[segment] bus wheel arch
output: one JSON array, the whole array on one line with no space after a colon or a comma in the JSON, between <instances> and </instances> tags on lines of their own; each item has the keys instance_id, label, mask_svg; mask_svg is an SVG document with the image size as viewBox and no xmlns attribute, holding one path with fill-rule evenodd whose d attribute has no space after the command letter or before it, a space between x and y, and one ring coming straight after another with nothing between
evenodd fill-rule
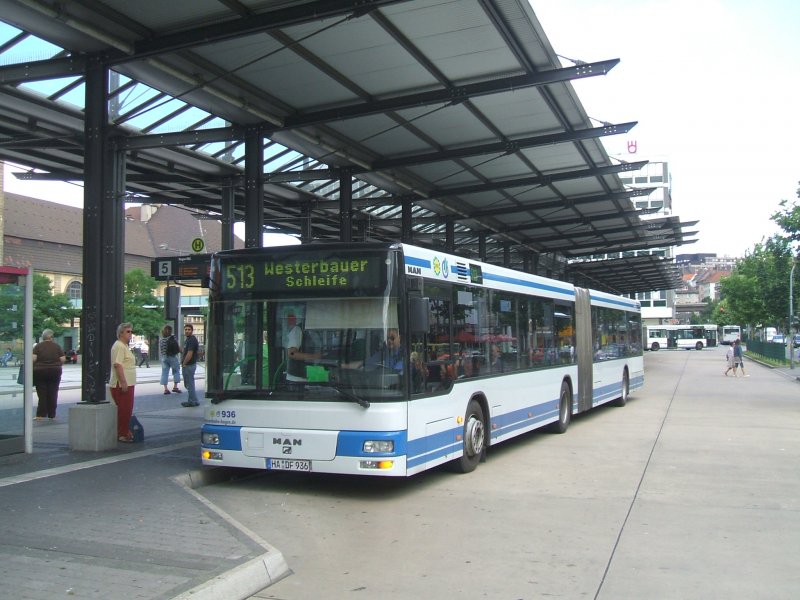
<instances>
[{"instance_id":1,"label":"bus wheel arch","mask_svg":"<svg viewBox=\"0 0 800 600\"><path fill-rule=\"evenodd\" d=\"M549 426L549 431L555 433L562 434L566 432L571 422L573 399L572 381L568 378L563 379L561 386L558 403L558 420L553 423Z\"/></svg>"},{"instance_id":2,"label":"bus wheel arch","mask_svg":"<svg viewBox=\"0 0 800 600\"><path fill-rule=\"evenodd\" d=\"M621 386L621 393L619 397L613 402L614 406L624 407L627 403L630 391L630 379L629 372L627 366L623 370Z\"/></svg>"},{"instance_id":3,"label":"bus wheel arch","mask_svg":"<svg viewBox=\"0 0 800 600\"><path fill-rule=\"evenodd\" d=\"M484 461L487 448L489 444L489 429L487 425L489 412L485 397L481 395L475 395L468 401L463 424L463 452L462 456L452 461L451 465L454 471L461 473L468 473L475 470L480 462Z\"/></svg>"}]
</instances>

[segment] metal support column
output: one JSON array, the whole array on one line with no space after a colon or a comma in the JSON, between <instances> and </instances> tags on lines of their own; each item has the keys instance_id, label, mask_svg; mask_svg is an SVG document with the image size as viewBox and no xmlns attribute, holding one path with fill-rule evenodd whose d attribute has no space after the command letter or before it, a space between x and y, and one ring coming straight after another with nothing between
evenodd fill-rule
<instances>
[{"instance_id":1,"label":"metal support column","mask_svg":"<svg viewBox=\"0 0 800 600\"><path fill-rule=\"evenodd\" d=\"M245 136L245 181L244 185L245 205L245 248L258 248L263 246L264 215L263 210L263 137L257 129L248 129Z\"/></svg>"},{"instance_id":2,"label":"metal support column","mask_svg":"<svg viewBox=\"0 0 800 600\"><path fill-rule=\"evenodd\" d=\"M413 232L412 223L413 225L412 213L413 203L411 199L407 198L403 198L401 208L401 241L405 243L413 243Z\"/></svg>"},{"instance_id":3,"label":"metal support column","mask_svg":"<svg viewBox=\"0 0 800 600\"><path fill-rule=\"evenodd\" d=\"M486 233L479 233L478 237L479 257L480 261L486 262L487 253L486 244Z\"/></svg>"},{"instance_id":4,"label":"metal support column","mask_svg":"<svg viewBox=\"0 0 800 600\"><path fill-rule=\"evenodd\" d=\"M455 238L454 229L455 221L452 216L447 216L445 220L446 246L446 251L450 253L455 253Z\"/></svg>"},{"instance_id":5,"label":"metal support column","mask_svg":"<svg viewBox=\"0 0 800 600\"><path fill-rule=\"evenodd\" d=\"M105 386L110 374L110 347L116 339L116 328L123 316L124 260L124 219L125 157L108 138L108 107L109 71L100 59L90 59L86 71L85 98L85 131L83 245L83 303L81 319L82 381L82 402L96 403L105 401Z\"/></svg>"},{"instance_id":6,"label":"metal support column","mask_svg":"<svg viewBox=\"0 0 800 600\"><path fill-rule=\"evenodd\" d=\"M503 266L509 268L510 268L511 264L511 250L509 244L504 244L503 249Z\"/></svg>"},{"instance_id":7,"label":"metal support column","mask_svg":"<svg viewBox=\"0 0 800 600\"><path fill-rule=\"evenodd\" d=\"M234 234L235 214L234 210L235 204L235 194L233 182L232 181L222 187L221 210L221 238L223 250L234 248Z\"/></svg>"},{"instance_id":8,"label":"metal support column","mask_svg":"<svg viewBox=\"0 0 800 600\"><path fill-rule=\"evenodd\" d=\"M301 217L302 221L300 226L301 232L301 242L305 244L313 241L313 231L311 217L311 207L310 203L304 203L301 208Z\"/></svg>"},{"instance_id":9,"label":"metal support column","mask_svg":"<svg viewBox=\"0 0 800 600\"><path fill-rule=\"evenodd\" d=\"M537 252L533 252L531 255L531 262L530 269L532 274L539 274L539 262L540 254Z\"/></svg>"},{"instance_id":10,"label":"metal support column","mask_svg":"<svg viewBox=\"0 0 800 600\"><path fill-rule=\"evenodd\" d=\"M340 241L347 242L351 242L353 238L352 233L352 180L351 169L347 168L341 168L339 180L340 210Z\"/></svg>"}]
</instances>

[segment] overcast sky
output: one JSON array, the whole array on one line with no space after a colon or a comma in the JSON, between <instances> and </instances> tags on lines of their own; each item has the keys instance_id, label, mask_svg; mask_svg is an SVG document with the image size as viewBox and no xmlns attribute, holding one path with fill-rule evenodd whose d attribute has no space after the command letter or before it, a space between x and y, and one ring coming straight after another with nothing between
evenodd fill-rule
<instances>
[{"instance_id":1,"label":"overcast sky","mask_svg":"<svg viewBox=\"0 0 800 600\"><path fill-rule=\"evenodd\" d=\"M608 122L638 121L638 125L626 135L603 139L609 153L633 160L669 160L672 177L673 212L684 221L699 220L697 242L677 248L675 252L710 252L738 257L777 230L770 217L783 199L795 202L800 179L800 129L798 83L800 72L800 1L791 0L529 0L557 55L589 62L617 58L622 62L607 75L573 83L589 117ZM23 186L7 175L6 190L54 200L52 192L36 189L47 184L27 182ZM57 194L60 201L82 205L82 188L69 185ZM636 141L637 154L627 154L628 141Z\"/></svg>"},{"instance_id":2,"label":"overcast sky","mask_svg":"<svg viewBox=\"0 0 800 600\"><path fill-rule=\"evenodd\" d=\"M800 74L800 2L785 0L529 0L557 55L589 62L615 58L622 60L608 75L575 82L576 91L590 117L610 122L638 121L638 125L626 135L603 139L610 155L627 153L627 141L636 140L638 152L631 160L668 160L672 177L673 212L684 221L699 220L697 242L677 248L676 252L715 252L721 255L739 256L778 230L770 218L784 198L794 203L800 179L800 96L797 91Z\"/></svg>"}]
</instances>

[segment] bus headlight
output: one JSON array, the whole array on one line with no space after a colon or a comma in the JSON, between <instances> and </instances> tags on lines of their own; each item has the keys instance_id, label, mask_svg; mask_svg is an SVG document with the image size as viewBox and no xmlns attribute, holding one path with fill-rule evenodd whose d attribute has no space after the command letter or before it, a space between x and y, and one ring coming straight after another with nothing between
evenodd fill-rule
<instances>
[{"instance_id":1,"label":"bus headlight","mask_svg":"<svg viewBox=\"0 0 800 600\"><path fill-rule=\"evenodd\" d=\"M201 437L202 445L211 445L218 446L220 443L219 434L212 432L203 432Z\"/></svg>"},{"instance_id":2,"label":"bus headlight","mask_svg":"<svg viewBox=\"0 0 800 600\"><path fill-rule=\"evenodd\" d=\"M363 452L368 453L390 453L394 452L394 440L366 440L363 445Z\"/></svg>"}]
</instances>

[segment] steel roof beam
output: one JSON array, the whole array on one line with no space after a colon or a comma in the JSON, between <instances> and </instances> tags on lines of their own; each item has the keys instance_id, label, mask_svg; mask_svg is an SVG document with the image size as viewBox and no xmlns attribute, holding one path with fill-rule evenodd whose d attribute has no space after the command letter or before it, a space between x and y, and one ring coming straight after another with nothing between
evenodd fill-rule
<instances>
[{"instance_id":1,"label":"steel roof beam","mask_svg":"<svg viewBox=\"0 0 800 600\"><path fill-rule=\"evenodd\" d=\"M531 74L527 74L402 96L291 116L285 118L281 127L270 123L262 123L261 135L268 136L280 131L335 121L366 116L439 103L458 103L472 97L487 95L562 82L605 74L620 62L618 58L594 63ZM243 128L230 127L203 130L193 137L193 132L181 132L165 134L129 136L125 148L130 149L198 143L199 138L206 142L228 141L243 135ZM509 146L503 143L505 151Z\"/></svg>"},{"instance_id":2,"label":"steel roof beam","mask_svg":"<svg viewBox=\"0 0 800 600\"><path fill-rule=\"evenodd\" d=\"M172 34L141 40L134 43L132 52L127 54L115 53L109 56L109 64L116 64L138 60L156 55L170 53L191 48L195 46L212 44L231 39L346 15L361 16L378 8L408 1L409 0L316 0L262 13L252 13L242 17L182 31Z\"/></svg>"},{"instance_id":3,"label":"steel roof beam","mask_svg":"<svg viewBox=\"0 0 800 600\"><path fill-rule=\"evenodd\" d=\"M412 155L394 159L386 159L373 161L370 168L354 167L351 171L355 174L366 172L378 171L429 163L495 153L511 154L523 149L578 141L629 132L638 123L634 121L575 131L557 133L465 147L451 150ZM267 179L274 182L284 181L308 180L315 175L320 179L336 178L321 170L293 171L298 175L296 179L290 179L291 175L286 172L278 172L267 175ZM332 168L331 173L337 172Z\"/></svg>"},{"instance_id":4,"label":"steel roof beam","mask_svg":"<svg viewBox=\"0 0 800 600\"><path fill-rule=\"evenodd\" d=\"M469 185L457 187L435 189L427 192L426 198L431 199L446 197L457 196L516 187L543 185L548 185L556 182L589 177L599 177L616 174L621 172L638 170L644 167L650 161L640 161L630 163L570 171L546 175L504 180L488 183ZM420 195L411 195L411 199L419 199Z\"/></svg>"},{"instance_id":5,"label":"steel roof beam","mask_svg":"<svg viewBox=\"0 0 800 600\"><path fill-rule=\"evenodd\" d=\"M34 81L72 77L83 77L87 66L86 58L82 56L72 56L63 58L57 58L7 65L0 67L0 85L17 85Z\"/></svg>"},{"instance_id":6,"label":"steel roof beam","mask_svg":"<svg viewBox=\"0 0 800 600\"><path fill-rule=\"evenodd\" d=\"M619 58L546 71L538 73L520 75L434 90L335 108L299 114L284 118L283 128L276 128L272 125L265 125L265 135L280 129L295 128L394 111L440 103L449 103L456 104L471 98L564 82L607 74L614 67L619 63Z\"/></svg>"},{"instance_id":7,"label":"steel roof beam","mask_svg":"<svg viewBox=\"0 0 800 600\"><path fill-rule=\"evenodd\" d=\"M606 201L615 201L648 195L657 188L653 187L651 188L640 188L623 192L614 192L607 194L602 194L573 198L564 199L560 198L553 200L542 202L534 202L525 204L518 206L474 211L469 214L467 218L479 218L487 216L492 216L507 215L522 212L534 212L539 210L575 207L580 205L589 204Z\"/></svg>"},{"instance_id":8,"label":"steel roof beam","mask_svg":"<svg viewBox=\"0 0 800 600\"><path fill-rule=\"evenodd\" d=\"M626 133L638 123L634 121L618 124L581 130L542 135L510 140L501 142L489 143L439 152L434 152L408 156L392 159L375 160L371 166L373 171L403 167L494 153L510 154L523 149L596 138ZM362 172L361 168L354 172Z\"/></svg>"}]
</instances>

